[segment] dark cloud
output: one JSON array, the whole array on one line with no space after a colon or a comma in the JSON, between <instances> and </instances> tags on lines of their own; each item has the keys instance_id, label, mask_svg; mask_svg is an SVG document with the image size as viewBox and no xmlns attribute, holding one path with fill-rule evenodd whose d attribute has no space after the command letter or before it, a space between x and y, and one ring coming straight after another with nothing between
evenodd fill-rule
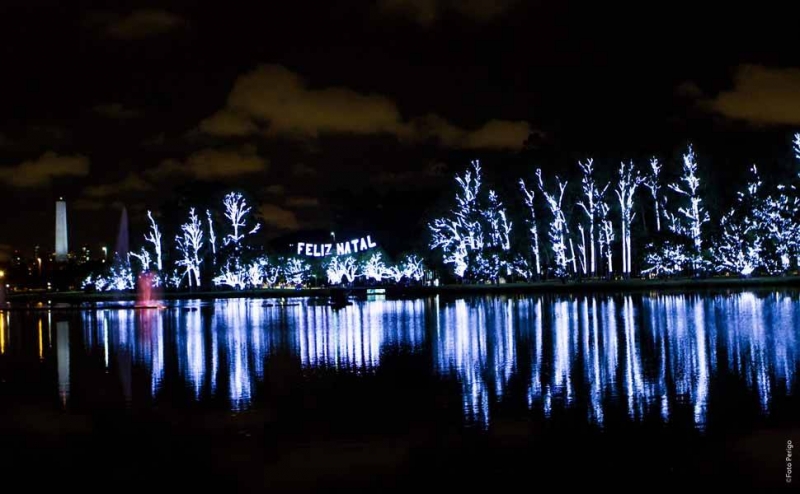
<instances>
[{"instance_id":1,"label":"dark cloud","mask_svg":"<svg viewBox=\"0 0 800 494\"><path fill-rule=\"evenodd\" d=\"M188 175L200 180L211 181L221 179L265 172L268 166L267 160L258 155L254 146L244 146L234 149L203 149L192 154L184 161L169 159L164 161L157 167L144 172L150 179L159 179L173 175Z\"/></svg>"},{"instance_id":2,"label":"dark cloud","mask_svg":"<svg viewBox=\"0 0 800 494\"><path fill-rule=\"evenodd\" d=\"M431 138L438 139L441 144L446 147L468 149L520 149L532 131L527 122L517 121L491 120L479 128L472 130L468 130L457 127L436 114L431 114L414 121L415 132L412 134L417 138L424 139Z\"/></svg>"},{"instance_id":3,"label":"dark cloud","mask_svg":"<svg viewBox=\"0 0 800 494\"><path fill-rule=\"evenodd\" d=\"M292 174L296 176L313 176L317 175L317 170L310 166L303 163L297 163L292 166Z\"/></svg>"},{"instance_id":4,"label":"dark cloud","mask_svg":"<svg viewBox=\"0 0 800 494\"><path fill-rule=\"evenodd\" d=\"M275 195L284 195L286 191L284 186L280 184L272 184L272 185L265 187L264 191L268 194Z\"/></svg>"},{"instance_id":5,"label":"dark cloud","mask_svg":"<svg viewBox=\"0 0 800 494\"><path fill-rule=\"evenodd\" d=\"M281 229L290 230L295 230L299 229L299 224L296 216L294 212L273 204L264 204L259 209L260 217L265 224Z\"/></svg>"},{"instance_id":6,"label":"dark cloud","mask_svg":"<svg viewBox=\"0 0 800 494\"><path fill-rule=\"evenodd\" d=\"M684 81L678 85L675 89L675 94L682 97L690 98L695 99L699 98L703 96L703 92L699 87L694 81Z\"/></svg>"},{"instance_id":7,"label":"dark cloud","mask_svg":"<svg viewBox=\"0 0 800 494\"><path fill-rule=\"evenodd\" d=\"M397 133L402 131L401 116L394 102L384 96L372 94L361 94L347 88L333 87L312 90L299 75L279 65L263 65L237 79L228 98L228 107L204 121L206 133L211 129L222 130L221 135L229 135L234 131L240 132L247 128L256 128L254 122L268 123L267 133L274 135L316 136L325 132L358 134ZM246 126L245 120L250 121L253 127Z\"/></svg>"},{"instance_id":8,"label":"dark cloud","mask_svg":"<svg viewBox=\"0 0 800 494\"><path fill-rule=\"evenodd\" d=\"M128 108L121 104L122 103L114 103L97 105L92 109L94 113L106 118L121 120L135 118L141 116L141 111L132 108Z\"/></svg>"},{"instance_id":9,"label":"dark cloud","mask_svg":"<svg viewBox=\"0 0 800 494\"><path fill-rule=\"evenodd\" d=\"M515 4L517 0L379 0L378 7L381 12L387 15L403 15L409 17L421 25L426 27L433 24L444 15L448 13L456 13L477 22L485 22L496 18L506 12Z\"/></svg>"},{"instance_id":10,"label":"dark cloud","mask_svg":"<svg viewBox=\"0 0 800 494\"><path fill-rule=\"evenodd\" d=\"M84 194L89 197L100 198L115 196L126 193L135 192L147 192L153 190L153 186L138 175L134 173L130 173L121 182L90 186L84 190Z\"/></svg>"},{"instance_id":11,"label":"dark cloud","mask_svg":"<svg viewBox=\"0 0 800 494\"><path fill-rule=\"evenodd\" d=\"M149 147L155 147L160 146L165 144L166 140L166 134L163 132L160 133L147 139L142 142L142 146Z\"/></svg>"},{"instance_id":12,"label":"dark cloud","mask_svg":"<svg viewBox=\"0 0 800 494\"><path fill-rule=\"evenodd\" d=\"M278 65L264 65L238 78L228 98L227 107L199 123L200 132L223 137L252 135L260 131L272 136L279 135L300 138L316 137L324 133L335 133L357 135L393 135L402 141L411 143L423 139L436 139L445 147L472 149L520 149L531 130L527 122L519 121L491 120L474 130L463 129L434 114L407 121L403 119L395 102L388 97L378 94L363 94L343 87L310 88L298 74Z\"/></svg>"},{"instance_id":13,"label":"dark cloud","mask_svg":"<svg viewBox=\"0 0 800 494\"><path fill-rule=\"evenodd\" d=\"M70 207L76 210L89 211L97 211L101 210L106 209L106 205L103 202L93 199L80 198L70 203Z\"/></svg>"},{"instance_id":14,"label":"dark cloud","mask_svg":"<svg viewBox=\"0 0 800 494\"><path fill-rule=\"evenodd\" d=\"M14 187L37 187L47 185L55 178L69 176L87 176L89 172L89 159L83 155L61 156L49 150L35 160L27 161L12 167L0 169L0 180Z\"/></svg>"},{"instance_id":15,"label":"dark cloud","mask_svg":"<svg viewBox=\"0 0 800 494\"><path fill-rule=\"evenodd\" d=\"M396 186L399 185L409 185L423 183L430 183L446 176L448 167L445 163L437 161L430 161L422 169L418 170L390 171L383 171L372 176L372 180L376 184Z\"/></svg>"},{"instance_id":16,"label":"dark cloud","mask_svg":"<svg viewBox=\"0 0 800 494\"><path fill-rule=\"evenodd\" d=\"M0 262L6 262L10 260L14 250L12 246L7 244L0 244Z\"/></svg>"},{"instance_id":17,"label":"dark cloud","mask_svg":"<svg viewBox=\"0 0 800 494\"><path fill-rule=\"evenodd\" d=\"M429 177L442 177L446 175L448 168L447 164L439 161L431 161L425 165L423 170L423 174Z\"/></svg>"},{"instance_id":18,"label":"dark cloud","mask_svg":"<svg viewBox=\"0 0 800 494\"><path fill-rule=\"evenodd\" d=\"M54 125L34 125L27 128L25 132L25 139L30 142L51 145L59 145L71 139L71 134L64 128Z\"/></svg>"},{"instance_id":19,"label":"dark cloud","mask_svg":"<svg viewBox=\"0 0 800 494\"><path fill-rule=\"evenodd\" d=\"M291 208L299 209L300 208L314 208L319 206L320 202L318 198L305 196L291 196L286 199L285 206Z\"/></svg>"},{"instance_id":20,"label":"dark cloud","mask_svg":"<svg viewBox=\"0 0 800 494\"><path fill-rule=\"evenodd\" d=\"M107 35L114 38L125 40L141 39L166 33L186 26L189 22L182 17L173 13L164 10L152 9L135 10L126 16L111 18L106 24L104 30Z\"/></svg>"},{"instance_id":21,"label":"dark cloud","mask_svg":"<svg viewBox=\"0 0 800 494\"><path fill-rule=\"evenodd\" d=\"M759 65L740 65L735 71L733 88L719 93L715 98L700 101L701 106L728 118L745 121L755 124L767 125L772 124L800 125L800 68L770 68Z\"/></svg>"},{"instance_id":22,"label":"dark cloud","mask_svg":"<svg viewBox=\"0 0 800 494\"><path fill-rule=\"evenodd\" d=\"M203 120L199 125L200 131L213 135L227 137L252 135L258 131L258 126L247 116L231 110L226 109L218 112L210 117Z\"/></svg>"}]
</instances>

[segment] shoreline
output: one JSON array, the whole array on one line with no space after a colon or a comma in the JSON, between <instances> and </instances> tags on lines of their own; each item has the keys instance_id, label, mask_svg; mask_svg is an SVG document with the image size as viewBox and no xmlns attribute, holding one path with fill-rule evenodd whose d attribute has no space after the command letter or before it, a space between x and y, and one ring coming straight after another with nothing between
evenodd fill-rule
<instances>
[{"instance_id":1,"label":"shoreline","mask_svg":"<svg viewBox=\"0 0 800 494\"><path fill-rule=\"evenodd\" d=\"M330 297L335 293L346 292L357 297L366 297L369 289L384 289L387 298L416 298L437 295L527 294L581 294L597 292L613 293L652 291L697 291L721 289L772 288L800 288L800 275L788 275L779 277L765 277L745 278L725 277L700 279L686 278L659 280L632 279L628 280L572 280L564 282L557 280L528 283L486 284L467 284L432 286L365 286L292 289L220 290L188 292L164 292L157 300L173 300L237 298L254 298L267 299L305 297ZM137 296L135 292L115 293L110 292L91 293L77 292L31 292L8 294L7 302L47 302L54 303L115 302L135 301Z\"/></svg>"}]
</instances>

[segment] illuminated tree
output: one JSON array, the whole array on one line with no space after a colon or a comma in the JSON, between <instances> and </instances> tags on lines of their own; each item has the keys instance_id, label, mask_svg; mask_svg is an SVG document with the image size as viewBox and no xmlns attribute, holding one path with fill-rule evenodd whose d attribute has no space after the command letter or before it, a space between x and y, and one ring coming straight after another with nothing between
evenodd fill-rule
<instances>
[{"instance_id":1,"label":"illuminated tree","mask_svg":"<svg viewBox=\"0 0 800 494\"><path fill-rule=\"evenodd\" d=\"M762 265L762 255L761 237L755 233L756 225L745 221L737 221L736 211L730 211L721 218L722 233L719 242L713 252L716 270L737 273L747 277Z\"/></svg>"},{"instance_id":2,"label":"illuminated tree","mask_svg":"<svg viewBox=\"0 0 800 494\"><path fill-rule=\"evenodd\" d=\"M487 247L495 246L499 247L504 251L510 250L510 234L512 223L508 222L505 208L494 190L490 190L488 196L488 207L482 213L488 226L488 238Z\"/></svg>"},{"instance_id":3,"label":"illuminated tree","mask_svg":"<svg viewBox=\"0 0 800 494\"><path fill-rule=\"evenodd\" d=\"M247 270L247 279L248 285L254 288L260 287L264 282L266 273L265 268L269 261L265 258L259 258L250 263Z\"/></svg>"},{"instance_id":4,"label":"illuminated tree","mask_svg":"<svg viewBox=\"0 0 800 494\"><path fill-rule=\"evenodd\" d=\"M661 230L661 213L660 206L662 199L660 193L661 186L660 177L660 172L663 167L654 156L650 161L650 172L643 178L643 183L650 191L653 201L654 213L656 221L656 228L659 233Z\"/></svg>"},{"instance_id":5,"label":"illuminated tree","mask_svg":"<svg viewBox=\"0 0 800 494\"><path fill-rule=\"evenodd\" d=\"M524 196L525 204L528 209L529 218L528 221L530 238L531 252L533 256L535 273L537 277L541 276L541 264L538 229L534 203L535 195L534 191L527 188L523 179L520 179L519 183ZM524 266L527 268L527 261ZM524 277L527 279L529 275ZM514 263L518 265L519 263Z\"/></svg>"},{"instance_id":6,"label":"illuminated tree","mask_svg":"<svg viewBox=\"0 0 800 494\"><path fill-rule=\"evenodd\" d=\"M193 283L192 276L194 276L194 282L196 286L200 287L200 269L201 261L199 253L203 243L203 231L199 220L194 208L191 208L189 222L181 225L182 234L176 237L178 250L182 257L176 264L183 267L188 278L189 287L191 288Z\"/></svg>"},{"instance_id":7,"label":"illuminated tree","mask_svg":"<svg viewBox=\"0 0 800 494\"><path fill-rule=\"evenodd\" d=\"M422 259L413 254L405 256L402 262L402 270L403 274L407 279L417 281L417 282L421 281L424 276L424 267Z\"/></svg>"},{"instance_id":8,"label":"illuminated tree","mask_svg":"<svg viewBox=\"0 0 800 494\"><path fill-rule=\"evenodd\" d=\"M385 277L389 275L389 271L382 259L382 253L374 253L367 260L362 267L361 272L364 277L369 280L380 281Z\"/></svg>"},{"instance_id":9,"label":"illuminated tree","mask_svg":"<svg viewBox=\"0 0 800 494\"><path fill-rule=\"evenodd\" d=\"M791 258L800 251L800 225L797 220L800 209L800 199L796 196L789 196L794 188L790 186L778 185L776 194L766 198L762 207L756 211L764 230L764 240L769 246L770 258L767 267L771 273L787 272L791 267Z\"/></svg>"},{"instance_id":10,"label":"illuminated tree","mask_svg":"<svg viewBox=\"0 0 800 494\"><path fill-rule=\"evenodd\" d=\"M589 159L584 163L579 162L578 165L583 173L582 182L582 191L585 199L578 202L587 219L589 234L589 245L588 254L589 258L588 267L589 272L593 277L596 273L595 236L595 226L597 219L605 193L609 185L608 184L600 190L593 175L593 160ZM584 275L587 271L586 253L586 245L582 225L580 228L582 240L581 245L579 249L582 253L582 263L584 267Z\"/></svg>"},{"instance_id":11,"label":"illuminated tree","mask_svg":"<svg viewBox=\"0 0 800 494\"><path fill-rule=\"evenodd\" d=\"M665 275L669 276L677 274L683 271L690 258L687 254L687 250L683 244L676 243L666 240L658 249L651 243L646 248L645 262L649 267L641 271L644 273L652 273L658 276Z\"/></svg>"},{"instance_id":12,"label":"illuminated tree","mask_svg":"<svg viewBox=\"0 0 800 494\"><path fill-rule=\"evenodd\" d=\"M260 269L261 275L263 279L263 283L269 287L272 287L276 285L281 275L282 271L281 265L273 262L266 256L262 256L251 264L251 270L253 265L257 265ZM251 277L251 284L254 281Z\"/></svg>"},{"instance_id":13,"label":"illuminated tree","mask_svg":"<svg viewBox=\"0 0 800 494\"><path fill-rule=\"evenodd\" d=\"M301 259L297 258L291 258L283 262L282 273L286 283L292 285L301 285L307 283L311 267L308 263Z\"/></svg>"},{"instance_id":14,"label":"illuminated tree","mask_svg":"<svg viewBox=\"0 0 800 494\"><path fill-rule=\"evenodd\" d=\"M338 256L333 256L325 269L329 283L335 285L343 283L343 282L352 283L357 277L359 268L356 259L351 256L346 257L342 259Z\"/></svg>"},{"instance_id":15,"label":"illuminated tree","mask_svg":"<svg viewBox=\"0 0 800 494\"><path fill-rule=\"evenodd\" d=\"M525 279L526 280L530 280L534 275L534 270L530 266L528 259L523 256L518 254L514 259L511 265L511 268L515 274Z\"/></svg>"},{"instance_id":16,"label":"illuminated tree","mask_svg":"<svg viewBox=\"0 0 800 494\"><path fill-rule=\"evenodd\" d=\"M82 281L81 285L83 289L93 286L98 291L122 291L134 289L134 276L129 262L121 258L117 255L105 275L89 276Z\"/></svg>"},{"instance_id":17,"label":"illuminated tree","mask_svg":"<svg viewBox=\"0 0 800 494\"><path fill-rule=\"evenodd\" d=\"M486 207L480 211L484 226L482 230L486 233L486 239L482 242L483 248L479 250L475 257L474 268L475 275L482 279L496 282L502 272L512 274L508 257L510 249L510 235L512 224L507 219L506 210L495 191L489 190Z\"/></svg>"},{"instance_id":18,"label":"illuminated tree","mask_svg":"<svg viewBox=\"0 0 800 494\"><path fill-rule=\"evenodd\" d=\"M738 192L736 205L721 218L721 231L720 236L712 249L715 270L735 273L748 276L757 269L765 266L763 255L764 220L768 220L768 216L765 212L765 202L759 194L762 183L755 165L750 169L753 177L747 186L746 192Z\"/></svg>"},{"instance_id":19,"label":"illuminated tree","mask_svg":"<svg viewBox=\"0 0 800 494\"><path fill-rule=\"evenodd\" d=\"M156 257L156 267L159 272L163 271L162 258L162 247L161 240L162 236L150 210L148 210L147 215L150 221L150 233L145 235L145 240L153 244Z\"/></svg>"},{"instance_id":20,"label":"illuminated tree","mask_svg":"<svg viewBox=\"0 0 800 494\"><path fill-rule=\"evenodd\" d=\"M141 247L140 253L131 252L129 255L139 260L141 265L141 271L144 272L149 271L152 262L150 254L145 247Z\"/></svg>"},{"instance_id":21,"label":"illuminated tree","mask_svg":"<svg viewBox=\"0 0 800 494\"><path fill-rule=\"evenodd\" d=\"M709 221L709 215L702 204L702 200L699 194L700 180L696 173L698 168L693 150L690 145L688 152L683 155L683 167L680 181L684 184L674 183L669 185L670 189L686 197L689 203L688 207L681 207L677 209L682 217L676 217L675 213L670 213L670 227L676 233L684 236L691 240L693 249L689 256L689 260L695 273L699 272L703 266L702 251L702 225Z\"/></svg>"},{"instance_id":22,"label":"illuminated tree","mask_svg":"<svg viewBox=\"0 0 800 494\"><path fill-rule=\"evenodd\" d=\"M613 274L613 251L611 247L614 237L613 225L608 215L610 209L607 203L603 202L599 202L599 214L598 218L600 227L599 240L599 254L601 258L605 255L607 266L607 273L609 277Z\"/></svg>"},{"instance_id":23,"label":"illuminated tree","mask_svg":"<svg viewBox=\"0 0 800 494\"><path fill-rule=\"evenodd\" d=\"M386 276L391 279L396 283L401 282L405 275L401 265L398 264L387 267Z\"/></svg>"},{"instance_id":24,"label":"illuminated tree","mask_svg":"<svg viewBox=\"0 0 800 494\"><path fill-rule=\"evenodd\" d=\"M248 272L236 266L232 267L231 264L232 264L230 258L221 268L219 274L212 279L213 283L218 286L222 285L226 285L238 290L242 290L246 287L248 280Z\"/></svg>"},{"instance_id":25,"label":"illuminated tree","mask_svg":"<svg viewBox=\"0 0 800 494\"><path fill-rule=\"evenodd\" d=\"M541 169L537 169L536 172L539 188L542 193L549 208L552 216L548 235L555 260L555 267L554 272L557 277L565 277L568 273L567 265L569 261L566 254L566 237L568 233L566 219L562 207L563 196L566 188L567 182L562 182L560 178L556 176L557 191L551 193L546 190L542 177Z\"/></svg>"},{"instance_id":26,"label":"illuminated tree","mask_svg":"<svg viewBox=\"0 0 800 494\"><path fill-rule=\"evenodd\" d=\"M631 161L627 166L622 162L619 171L619 177L616 192L620 206L621 220L622 265L622 271L624 276L629 276L631 272L631 226L635 215L633 212L635 190L641 182L641 178Z\"/></svg>"},{"instance_id":27,"label":"illuminated tree","mask_svg":"<svg viewBox=\"0 0 800 494\"><path fill-rule=\"evenodd\" d=\"M401 262L386 268L384 275L397 283L405 279L416 281L421 281L424 276L424 268L422 259L415 255L411 254L405 256Z\"/></svg>"},{"instance_id":28,"label":"illuminated tree","mask_svg":"<svg viewBox=\"0 0 800 494\"><path fill-rule=\"evenodd\" d=\"M472 170L467 170L463 176L456 175L456 182L458 186L455 208L443 217L434 219L429 225L431 236L430 248L441 250L444 263L453 265L454 274L461 279L465 276L469 267L471 252L480 252L483 248L483 232L477 202L482 180L480 162L472 161Z\"/></svg>"},{"instance_id":29,"label":"illuminated tree","mask_svg":"<svg viewBox=\"0 0 800 494\"><path fill-rule=\"evenodd\" d=\"M580 243L578 244L578 248L580 255L578 258L581 268L583 275L588 275L588 270L587 251L586 244L585 231L583 225L579 223L578 228L580 235Z\"/></svg>"},{"instance_id":30,"label":"illuminated tree","mask_svg":"<svg viewBox=\"0 0 800 494\"><path fill-rule=\"evenodd\" d=\"M211 211L207 209L206 214L207 212L207 219L209 231L209 241L212 248L212 258L215 263L216 261L216 255L217 251L216 246L216 238L213 226Z\"/></svg>"},{"instance_id":31,"label":"illuminated tree","mask_svg":"<svg viewBox=\"0 0 800 494\"><path fill-rule=\"evenodd\" d=\"M224 245L232 244L238 253L241 242L245 236L256 233L260 228L260 223L256 223L254 227L247 233L239 233L246 229L246 216L251 210L241 193L235 192L229 192L222 201L225 208L225 217L231 222L232 233L227 234L224 238Z\"/></svg>"}]
</instances>

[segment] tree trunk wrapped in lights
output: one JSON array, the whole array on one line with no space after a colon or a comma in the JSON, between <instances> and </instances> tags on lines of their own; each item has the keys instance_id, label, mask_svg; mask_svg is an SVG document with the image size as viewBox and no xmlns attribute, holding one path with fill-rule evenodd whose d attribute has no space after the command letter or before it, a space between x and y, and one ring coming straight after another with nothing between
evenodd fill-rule
<instances>
[{"instance_id":1,"label":"tree trunk wrapped in lights","mask_svg":"<svg viewBox=\"0 0 800 494\"><path fill-rule=\"evenodd\" d=\"M714 246L711 250L714 261L714 267L716 271L733 273L748 276L759 268L768 267L763 256L763 241L765 230L769 232L769 215L764 213L767 202L759 195L762 183L755 165L750 169L753 177L747 186L746 192L738 192L736 205L721 218L721 233Z\"/></svg>"},{"instance_id":2,"label":"tree trunk wrapped in lights","mask_svg":"<svg viewBox=\"0 0 800 494\"><path fill-rule=\"evenodd\" d=\"M432 236L429 248L441 250L444 264L451 264L455 275L460 278L464 278L470 265L470 257L472 253L479 253L483 247L483 233L481 225L479 208L477 202L482 180L480 162L472 161L472 170L467 170L463 176L456 176L456 181L458 188L456 195L456 206L446 216L434 219L428 226Z\"/></svg>"},{"instance_id":3,"label":"tree trunk wrapped in lights","mask_svg":"<svg viewBox=\"0 0 800 494\"><path fill-rule=\"evenodd\" d=\"M710 220L707 212L702 204L702 200L699 194L700 180L697 174L698 168L693 150L690 145L688 152L683 155L683 163L682 174L679 181L684 184L676 183L669 184L669 188L686 198L689 204L678 209L681 216L677 216L673 213L669 213L671 228L674 232L691 240L692 248L689 259L693 272L696 274L702 271L704 265L702 245L702 226Z\"/></svg>"},{"instance_id":4,"label":"tree trunk wrapped in lights","mask_svg":"<svg viewBox=\"0 0 800 494\"><path fill-rule=\"evenodd\" d=\"M150 233L145 235L145 240L153 244L154 251L156 256L156 266L159 273L161 273L163 269L162 258L162 245L161 240L162 236L157 224L154 219L151 211L147 210L147 215L150 221Z\"/></svg>"},{"instance_id":5,"label":"tree trunk wrapped in lights","mask_svg":"<svg viewBox=\"0 0 800 494\"><path fill-rule=\"evenodd\" d=\"M579 162L578 164L583 174L582 179L582 191L585 199L578 202L587 219L589 235L588 264L588 271L592 276L596 275L597 270L596 265L595 242L595 227L605 193L609 185L607 184L602 190L598 188L596 181L593 174L593 159L588 159L585 163ZM585 240L582 240L583 249L584 265L586 256ZM584 270L585 275L587 270Z\"/></svg>"},{"instance_id":6,"label":"tree trunk wrapped in lights","mask_svg":"<svg viewBox=\"0 0 800 494\"><path fill-rule=\"evenodd\" d=\"M330 284L335 285L345 283L352 283L358 275L359 268L356 259L351 256L340 258L340 256L334 256L329 262L326 268L327 279Z\"/></svg>"},{"instance_id":7,"label":"tree trunk wrapped in lights","mask_svg":"<svg viewBox=\"0 0 800 494\"><path fill-rule=\"evenodd\" d=\"M216 262L217 249L216 246L216 236L214 231L211 211L207 209L206 214L207 212L207 219L209 231L209 242L212 248L212 259L215 264Z\"/></svg>"},{"instance_id":8,"label":"tree trunk wrapped in lights","mask_svg":"<svg viewBox=\"0 0 800 494\"><path fill-rule=\"evenodd\" d=\"M496 192L489 190L486 207L480 211L484 225L482 229L486 234L486 239L482 242L483 246L476 257L476 263L475 274L479 279L497 282L501 274L511 275L511 265L509 257L510 246L510 235L512 223L508 221L506 211Z\"/></svg>"},{"instance_id":9,"label":"tree trunk wrapped in lights","mask_svg":"<svg viewBox=\"0 0 800 494\"><path fill-rule=\"evenodd\" d=\"M661 230L661 209L660 205L662 200L660 192L661 186L660 177L660 173L663 167L654 156L650 161L650 171L643 180L643 184L649 189L653 200L654 214L656 222L656 229L659 233Z\"/></svg>"},{"instance_id":10,"label":"tree trunk wrapped in lights","mask_svg":"<svg viewBox=\"0 0 800 494\"><path fill-rule=\"evenodd\" d=\"M567 182L562 182L560 178L556 176L557 191L552 193L547 191L543 182L541 169L537 169L536 173L539 188L544 197L552 216L548 236L552 250L554 254L555 263L554 274L558 277L564 278L568 273L567 242L566 238L568 233L566 219L562 207L563 196L566 188Z\"/></svg>"},{"instance_id":11,"label":"tree trunk wrapped in lights","mask_svg":"<svg viewBox=\"0 0 800 494\"><path fill-rule=\"evenodd\" d=\"M541 263L538 228L536 217L534 202L535 195L534 191L527 188L523 179L520 179L519 184L524 195L525 204L528 209L529 219L528 219L530 239L531 251L533 255L535 274L537 278L541 276ZM528 271L526 262L524 272ZM529 275L524 277L529 277Z\"/></svg>"},{"instance_id":12,"label":"tree trunk wrapped in lights","mask_svg":"<svg viewBox=\"0 0 800 494\"><path fill-rule=\"evenodd\" d=\"M614 239L614 235L613 224L608 215L610 209L607 203L601 201L599 209L599 223L600 227L599 244L599 253L601 258L605 255L607 266L607 274L610 278L613 274L613 256L612 243Z\"/></svg>"},{"instance_id":13,"label":"tree trunk wrapped in lights","mask_svg":"<svg viewBox=\"0 0 800 494\"><path fill-rule=\"evenodd\" d=\"M622 263L622 271L624 276L629 277L632 271L631 240L631 228L632 222L635 216L633 212L635 191L642 180L635 168L632 162L627 165L623 162L620 167L619 172L619 179L616 191L620 206L621 222Z\"/></svg>"},{"instance_id":14,"label":"tree trunk wrapped in lights","mask_svg":"<svg viewBox=\"0 0 800 494\"><path fill-rule=\"evenodd\" d=\"M362 267L361 274L367 279L379 282L390 275L389 270L384 262L383 262L381 253L375 253L369 257Z\"/></svg>"},{"instance_id":15,"label":"tree trunk wrapped in lights","mask_svg":"<svg viewBox=\"0 0 800 494\"><path fill-rule=\"evenodd\" d=\"M188 278L189 287L192 287L193 281L196 286L200 287L200 269L201 261L199 253L203 243L203 231L199 220L194 208L190 208L190 222L181 225L182 235L176 236L177 247L182 256L176 264L185 268L185 274Z\"/></svg>"}]
</instances>

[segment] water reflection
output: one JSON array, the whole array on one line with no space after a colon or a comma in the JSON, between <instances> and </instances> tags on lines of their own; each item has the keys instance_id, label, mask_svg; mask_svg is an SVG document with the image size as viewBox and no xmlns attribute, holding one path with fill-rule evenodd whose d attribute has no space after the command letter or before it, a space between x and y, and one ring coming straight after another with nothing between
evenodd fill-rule
<instances>
[{"instance_id":1,"label":"water reflection","mask_svg":"<svg viewBox=\"0 0 800 494\"><path fill-rule=\"evenodd\" d=\"M69 322L58 322L56 327L57 339L57 363L58 385L58 392L63 404L66 405L70 390L70 355Z\"/></svg>"},{"instance_id":2,"label":"water reflection","mask_svg":"<svg viewBox=\"0 0 800 494\"><path fill-rule=\"evenodd\" d=\"M488 428L499 409L523 404L528 413L552 418L568 411L581 413L588 422L604 428L613 415L634 421L655 419L666 422L685 416L701 429L706 426L714 390L725 382L739 382L754 398L763 414L769 412L776 398L792 392L798 364L797 330L800 317L800 303L796 292L760 294L747 292L710 296L674 294L561 297L491 297L455 300L367 301L337 310L298 299L279 304L245 299L181 303L166 310L104 310L84 312L76 319L58 315L0 314L0 358L7 359L14 354L26 355L25 344L43 365L55 360L54 386L64 404L69 404L71 391L89 386L75 380L87 379L87 372L71 373L76 363L91 358L115 378L124 402L174 400L180 390L193 402L220 403L235 411L257 405L268 362L278 353L288 354L300 367L366 376L387 364L386 353L404 349L430 363L430 374L458 382L465 420Z\"/></svg>"}]
</instances>

